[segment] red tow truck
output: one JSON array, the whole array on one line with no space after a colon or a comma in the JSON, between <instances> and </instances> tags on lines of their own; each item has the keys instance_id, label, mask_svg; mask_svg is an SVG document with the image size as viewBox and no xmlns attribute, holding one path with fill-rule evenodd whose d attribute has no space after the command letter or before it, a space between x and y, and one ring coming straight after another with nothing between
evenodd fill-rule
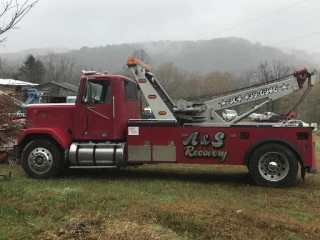
<instances>
[{"instance_id":1,"label":"red tow truck","mask_svg":"<svg viewBox=\"0 0 320 240\"><path fill-rule=\"evenodd\" d=\"M15 157L20 160L26 173L32 178L54 178L65 168L117 168L157 163L176 164L200 164L239 165L247 166L250 174L258 185L270 187L283 187L293 184L297 177L299 163L301 167L301 174L304 179L306 173L316 173L315 145L311 127L289 127L281 123L264 124L260 123L245 123L239 122L268 102L302 89L304 84L307 92L315 84L316 72L309 73L305 68L289 76L260 85L245 89L201 103L197 103L181 100L174 103L152 73L151 67L135 58L129 58L127 64L133 75L133 79L122 76L99 73L93 71L83 72L76 102L71 104L55 104L27 105L26 118L32 125L24 130L14 149ZM227 122L218 114L221 110L257 100L262 100L257 105ZM153 112L155 119L141 119L141 102L139 91L144 95ZM291 119L291 112L285 119Z\"/></svg>"}]
</instances>

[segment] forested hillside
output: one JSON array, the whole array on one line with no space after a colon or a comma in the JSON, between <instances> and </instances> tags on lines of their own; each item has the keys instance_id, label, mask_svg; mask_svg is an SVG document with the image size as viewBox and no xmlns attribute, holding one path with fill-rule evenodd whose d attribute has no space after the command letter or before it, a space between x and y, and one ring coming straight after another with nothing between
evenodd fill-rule
<instances>
[{"instance_id":1,"label":"forested hillside","mask_svg":"<svg viewBox=\"0 0 320 240\"><path fill-rule=\"evenodd\" d=\"M66 53L58 53L61 55L71 57L76 60L77 64L91 68L107 70L111 73L120 69L125 64L126 60L135 50L144 49L151 59L152 67L157 67L166 62L173 62L178 68L192 72L209 73L213 71L226 71L238 75L251 68L256 66L263 61L280 60L291 66L298 67L311 65L313 58L308 63L306 60L306 54L300 59L301 52L295 52L298 54L287 54L277 48L264 46L241 38L219 38L215 39L202 41L165 41L112 45L101 46L97 47L83 47L78 50L72 50ZM22 63L22 54L13 53L15 54L0 54L1 58L6 58L16 64ZM31 49L29 53L35 55L44 55L50 50L44 49ZM24 51L23 54L27 55L28 51Z\"/></svg>"},{"instance_id":2,"label":"forested hillside","mask_svg":"<svg viewBox=\"0 0 320 240\"><path fill-rule=\"evenodd\" d=\"M216 70L232 72L237 75L250 68L257 66L259 62L264 61L277 60L284 61L287 65L298 66L309 64L293 55L286 54L276 48L270 47L265 47L257 43L254 44L247 40L239 38L223 38L204 41L165 41L142 43L114 45L110 45L92 48L84 47L79 50L73 50L68 53L76 58L79 63L90 67L92 66L103 69L106 69L111 72L118 70L125 62L127 57L131 55L133 51L140 49L144 49L150 57L152 61L152 65L156 67L166 62L173 62L179 68L193 72L209 73Z\"/></svg>"}]
</instances>

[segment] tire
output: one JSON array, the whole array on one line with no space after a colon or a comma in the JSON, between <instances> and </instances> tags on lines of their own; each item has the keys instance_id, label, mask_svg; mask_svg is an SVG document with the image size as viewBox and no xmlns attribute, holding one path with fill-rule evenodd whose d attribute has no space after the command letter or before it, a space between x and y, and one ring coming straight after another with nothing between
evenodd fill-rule
<instances>
[{"instance_id":1,"label":"tire","mask_svg":"<svg viewBox=\"0 0 320 240\"><path fill-rule=\"evenodd\" d=\"M257 185L265 187L286 187L293 184L296 180L298 172L298 162L296 157L294 153L288 148L283 145L279 144L266 144L256 149L253 153L250 159L249 164L249 172L252 177Z\"/></svg>"},{"instance_id":2,"label":"tire","mask_svg":"<svg viewBox=\"0 0 320 240\"><path fill-rule=\"evenodd\" d=\"M29 143L25 148L22 154L22 166L25 171L29 176L33 178L44 179L53 178L57 176L61 173L63 166L62 168L63 160L62 162L63 154L61 148L54 143L48 140L44 139L38 139Z\"/></svg>"}]
</instances>

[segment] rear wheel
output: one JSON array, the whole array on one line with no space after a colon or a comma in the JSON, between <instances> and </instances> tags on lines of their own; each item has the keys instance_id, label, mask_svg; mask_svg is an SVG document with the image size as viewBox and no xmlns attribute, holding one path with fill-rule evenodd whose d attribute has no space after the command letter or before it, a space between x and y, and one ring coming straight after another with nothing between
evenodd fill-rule
<instances>
[{"instance_id":1,"label":"rear wheel","mask_svg":"<svg viewBox=\"0 0 320 240\"><path fill-rule=\"evenodd\" d=\"M30 177L37 178L52 178L57 176L62 170L62 162L63 164L62 157L63 157L62 150L55 144L48 140L44 139L38 139L29 143L25 148L22 155L22 166L25 171Z\"/></svg>"},{"instance_id":2,"label":"rear wheel","mask_svg":"<svg viewBox=\"0 0 320 240\"><path fill-rule=\"evenodd\" d=\"M294 183L296 179L298 171L298 162L293 152L288 148L280 144L267 144L262 146L255 150L250 160L249 165L249 172L250 174L258 185L268 187L285 187L290 185Z\"/></svg>"}]
</instances>

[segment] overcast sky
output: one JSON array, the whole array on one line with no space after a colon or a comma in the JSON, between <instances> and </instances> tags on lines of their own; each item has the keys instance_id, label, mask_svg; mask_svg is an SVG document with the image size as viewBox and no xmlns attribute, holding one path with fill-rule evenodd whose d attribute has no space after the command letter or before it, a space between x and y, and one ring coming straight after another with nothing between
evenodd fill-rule
<instances>
[{"instance_id":1,"label":"overcast sky","mask_svg":"<svg viewBox=\"0 0 320 240\"><path fill-rule=\"evenodd\" d=\"M40 0L18 25L19 29L12 30L3 36L8 38L4 46L0 46L0 52L14 52L31 48L62 47L73 49L78 49L84 46L92 47L101 45L164 40L194 40L233 36L246 38L254 42L259 42L265 45L272 45L279 42L318 32L318 34L279 44L273 46L301 49L311 52L320 52L320 0L206 0L103 0ZM300 2L300 4L244 25L229 31L225 30ZM0 23L5 20L1 17Z\"/></svg>"}]
</instances>

